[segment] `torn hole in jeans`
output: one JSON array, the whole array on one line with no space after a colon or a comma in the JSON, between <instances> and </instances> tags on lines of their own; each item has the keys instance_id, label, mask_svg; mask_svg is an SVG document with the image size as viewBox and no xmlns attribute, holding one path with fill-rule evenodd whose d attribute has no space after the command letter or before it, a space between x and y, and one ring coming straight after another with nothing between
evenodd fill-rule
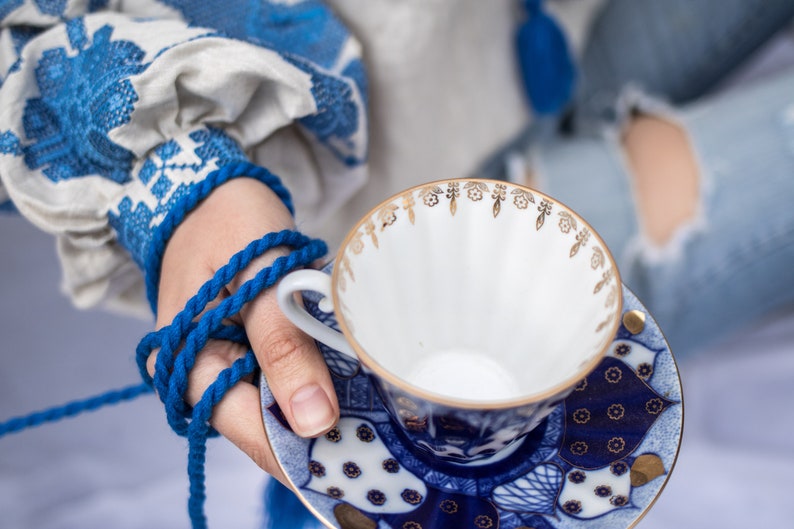
<instances>
[{"instance_id":1,"label":"torn hole in jeans","mask_svg":"<svg viewBox=\"0 0 794 529\"><path fill-rule=\"evenodd\" d=\"M638 259L651 265L679 258L687 242L697 233L705 229L704 200L707 193L707 177L687 130L684 118L673 108L631 86L623 91L616 105L618 121L605 130L605 135L619 153L633 194L638 231L627 244L625 257L630 261Z\"/></svg>"}]
</instances>

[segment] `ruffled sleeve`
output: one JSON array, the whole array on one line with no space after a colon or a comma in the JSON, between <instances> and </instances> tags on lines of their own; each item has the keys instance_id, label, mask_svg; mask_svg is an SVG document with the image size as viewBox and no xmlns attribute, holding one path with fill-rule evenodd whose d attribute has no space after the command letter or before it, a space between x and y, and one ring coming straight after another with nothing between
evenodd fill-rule
<instances>
[{"instance_id":1,"label":"ruffled sleeve","mask_svg":"<svg viewBox=\"0 0 794 529\"><path fill-rule=\"evenodd\" d=\"M263 166L280 175L294 196L299 222L307 226L317 223L365 182L366 141L365 84L358 45L323 5L317 2L274 3L258 2L263 12L237 11L236 17L215 18L215 27L208 27L213 15L200 10L225 8L227 16L243 2L125 2L131 13L88 12L39 28L15 46L8 38L0 39L5 74L0 95L0 203L9 198L18 211L40 227L56 236L65 290L79 307L103 305L147 314L142 270L150 267L152 236L173 205L206 177L229 164ZM6 14L4 21L34 12L28 4ZM156 3L158 18L136 18ZM4 28L3 38L14 28Z\"/></svg>"}]
</instances>

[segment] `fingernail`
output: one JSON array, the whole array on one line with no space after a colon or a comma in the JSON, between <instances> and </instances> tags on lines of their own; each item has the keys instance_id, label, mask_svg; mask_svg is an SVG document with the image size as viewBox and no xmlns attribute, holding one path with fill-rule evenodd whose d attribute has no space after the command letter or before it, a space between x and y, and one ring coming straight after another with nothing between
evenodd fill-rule
<instances>
[{"instance_id":1,"label":"fingernail","mask_svg":"<svg viewBox=\"0 0 794 529\"><path fill-rule=\"evenodd\" d=\"M307 437L316 436L332 427L336 418L330 402L326 394L319 385L311 384L301 388L294 393L290 402L294 422L299 435Z\"/></svg>"}]
</instances>

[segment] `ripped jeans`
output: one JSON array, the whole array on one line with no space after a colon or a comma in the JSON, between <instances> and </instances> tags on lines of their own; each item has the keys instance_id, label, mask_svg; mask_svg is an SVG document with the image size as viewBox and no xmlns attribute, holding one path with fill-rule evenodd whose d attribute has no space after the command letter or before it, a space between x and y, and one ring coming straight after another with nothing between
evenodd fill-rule
<instances>
[{"instance_id":1,"label":"ripped jeans","mask_svg":"<svg viewBox=\"0 0 794 529\"><path fill-rule=\"evenodd\" d=\"M655 316L675 352L683 355L771 311L794 302L794 69L749 86L675 110L635 92L626 92L619 102L623 109L631 108L675 122L686 132L699 170L699 202L694 219L681 225L668 242L656 245L643 234L636 209L633 185L618 132L621 122L598 137L579 136L546 144L533 150L531 160L540 188L579 212L602 235L619 264L624 283L637 294Z\"/></svg>"},{"instance_id":2,"label":"ripped jeans","mask_svg":"<svg viewBox=\"0 0 794 529\"><path fill-rule=\"evenodd\" d=\"M741 61L794 18L794 3L789 0L670 0L660 1L610 0L596 21L580 66L580 87L570 134L534 144L527 157L537 186L579 212L604 238L618 262L624 283L648 306L677 354L684 355L771 311L794 304L794 68L714 95L708 95ZM634 182L621 134L636 112L672 122L684 132L697 169L698 200L692 218L680 224L665 243L654 242L644 233Z\"/></svg>"}]
</instances>

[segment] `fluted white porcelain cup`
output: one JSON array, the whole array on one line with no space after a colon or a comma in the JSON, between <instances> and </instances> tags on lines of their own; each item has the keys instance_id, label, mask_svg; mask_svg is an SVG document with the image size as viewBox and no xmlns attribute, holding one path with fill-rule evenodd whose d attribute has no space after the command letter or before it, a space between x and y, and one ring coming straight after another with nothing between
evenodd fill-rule
<instances>
[{"instance_id":1,"label":"fluted white porcelain cup","mask_svg":"<svg viewBox=\"0 0 794 529\"><path fill-rule=\"evenodd\" d=\"M277 291L282 310L299 327L324 344L358 359L380 394L389 413L411 443L437 460L471 465L500 459L553 410L602 359L620 323L622 292L617 266L602 239L579 215L561 203L537 191L509 183L480 179L458 179L435 182L408 189L380 203L351 229L338 250L332 275L316 270L295 271L283 279ZM294 294L309 290L325 295L321 308L335 313L341 333L311 316Z\"/></svg>"}]
</instances>

